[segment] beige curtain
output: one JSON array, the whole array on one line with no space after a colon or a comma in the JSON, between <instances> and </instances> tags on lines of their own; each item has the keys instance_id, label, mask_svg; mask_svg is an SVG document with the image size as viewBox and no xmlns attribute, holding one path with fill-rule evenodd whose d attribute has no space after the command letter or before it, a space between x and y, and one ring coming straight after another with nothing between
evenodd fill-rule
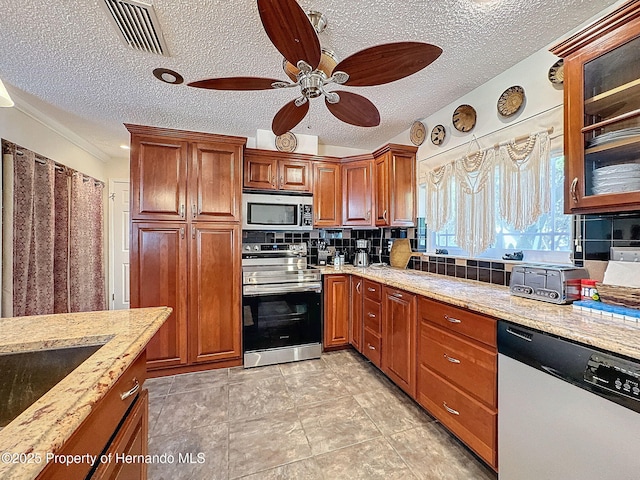
<instances>
[{"instance_id":1,"label":"beige curtain","mask_svg":"<svg viewBox=\"0 0 640 480\"><path fill-rule=\"evenodd\" d=\"M98 310L105 309L105 286L103 256L103 184L59 165L30 151L9 142L3 141L3 176L5 188L3 196L3 263L11 266L3 271L3 316L16 316Z\"/></svg>"}]
</instances>

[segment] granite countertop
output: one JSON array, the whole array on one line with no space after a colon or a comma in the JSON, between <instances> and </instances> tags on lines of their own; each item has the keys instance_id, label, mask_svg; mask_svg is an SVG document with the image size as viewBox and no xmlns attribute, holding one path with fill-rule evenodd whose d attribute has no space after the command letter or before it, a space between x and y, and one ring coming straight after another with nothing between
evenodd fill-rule
<instances>
[{"instance_id":1,"label":"granite countertop","mask_svg":"<svg viewBox=\"0 0 640 480\"><path fill-rule=\"evenodd\" d=\"M172 311L167 307L151 308L7 318L0 319L0 354L76 346L104 344L101 348L4 428L0 432L0 454L5 454L0 462L0 479L33 479L44 469L46 453L57 452L87 417L94 406L109 390L143 350ZM7 462L6 453L13 454L29 453L38 454L43 458L40 462Z\"/></svg>"},{"instance_id":2,"label":"granite countertop","mask_svg":"<svg viewBox=\"0 0 640 480\"><path fill-rule=\"evenodd\" d=\"M319 267L323 274L333 274L342 273L355 275L444 302L542 331L585 344L640 360L640 323L577 311L570 305L558 305L540 301L511 296L507 287L413 270L405 270L389 267L369 267L365 268L344 266L339 269L332 267Z\"/></svg>"}]
</instances>

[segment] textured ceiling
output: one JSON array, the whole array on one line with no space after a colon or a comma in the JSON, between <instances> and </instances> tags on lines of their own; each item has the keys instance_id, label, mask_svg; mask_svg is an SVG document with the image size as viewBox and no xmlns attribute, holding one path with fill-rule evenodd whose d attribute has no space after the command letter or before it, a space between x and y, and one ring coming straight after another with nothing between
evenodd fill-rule
<instances>
[{"instance_id":1,"label":"textured ceiling","mask_svg":"<svg viewBox=\"0 0 640 480\"><path fill-rule=\"evenodd\" d=\"M183 75L186 82L221 76L259 76L287 79L281 69L282 58L265 35L254 0L147 0L154 6L172 56L163 57L130 49L122 43L98 0L51 1L23 0L0 0L0 79L21 90L31 105L63 124L113 158L124 156L118 146L129 141L123 122L253 137L258 129L269 129L273 115L299 92L292 90L245 92L217 92L166 84L155 79L151 71L157 67L171 68ZM388 85L347 89L373 100L381 114L381 125L373 128L354 127L336 120L326 109L321 99L312 100L310 115L293 131L319 136L319 143L372 150L409 127L415 119L426 117L535 52L616 1L612 0L404 0L349 1L339 0L299 0L303 9L322 11L328 18L328 29L319 37L322 44L335 52L339 59L373 45L398 41L423 41L443 47L442 57L421 72Z\"/></svg>"}]
</instances>

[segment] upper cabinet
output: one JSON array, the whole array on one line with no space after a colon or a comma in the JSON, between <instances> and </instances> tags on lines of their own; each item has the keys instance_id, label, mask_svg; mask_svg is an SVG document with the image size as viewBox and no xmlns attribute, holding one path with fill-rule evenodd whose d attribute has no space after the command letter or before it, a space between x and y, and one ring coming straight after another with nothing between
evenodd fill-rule
<instances>
[{"instance_id":1,"label":"upper cabinet","mask_svg":"<svg viewBox=\"0 0 640 480\"><path fill-rule=\"evenodd\" d=\"M183 221L190 219L202 221L239 222L240 218L241 168L245 139L239 138L133 125L126 125L131 133L131 196L132 200L131 217L134 221L162 220Z\"/></svg>"},{"instance_id":2,"label":"upper cabinet","mask_svg":"<svg viewBox=\"0 0 640 480\"><path fill-rule=\"evenodd\" d=\"M314 200L313 204L314 214L314 226L321 227L341 226L342 197L341 184L341 165L336 163L330 163L314 162L314 181L313 188Z\"/></svg>"},{"instance_id":3,"label":"upper cabinet","mask_svg":"<svg viewBox=\"0 0 640 480\"><path fill-rule=\"evenodd\" d=\"M565 212L570 213L592 213L637 210L640 206L640 97L640 2L630 2L550 50L564 59L565 152L566 163L565 182Z\"/></svg>"},{"instance_id":4,"label":"upper cabinet","mask_svg":"<svg viewBox=\"0 0 640 480\"><path fill-rule=\"evenodd\" d=\"M375 226L406 227L415 226L416 202L416 185L415 166L417 147L389 144L374 152L374 184Z\"/></svg>"},{"instance_id":5,"label":"upper cabinet","mask_svg":"<svg viewBox=\"0 0 640 480\"><path fill-rule=\"evenodd\" d=\"M247 150L244 157L244 188L264 190L279 190L301 192L312 192L312 169L310 160L299 158L295 155L261 150Z\"/></svg>"},{"instance_id":6,"label":"upper cabinet","mask_svg":"<svg viewBox=\"0 0 640 480\"><path fill-rule=\"evenodd\" d=\"M373 226L372 198L373 190L372 159L365 159L342 164L342 179L343 199L342 218L344 226Z\"/></svg>"},{"instance_id":7,"label":"upper cabinet","mask_svg":"<svg viewBox=\"0 0 640 480\"><path fill-rule=\"evenodd\" d=\"M131 214L133 220L184 220L186 215L186 196L187 174L188 142L182 140L144 135L137 135L132 137L131 144L131 169L132 203Z\"/></svg>"}]
</instances>

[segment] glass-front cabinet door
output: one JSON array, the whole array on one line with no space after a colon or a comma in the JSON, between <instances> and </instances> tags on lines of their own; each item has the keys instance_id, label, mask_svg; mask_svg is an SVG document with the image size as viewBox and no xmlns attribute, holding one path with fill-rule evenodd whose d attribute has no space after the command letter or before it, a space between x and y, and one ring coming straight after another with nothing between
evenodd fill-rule
<instances>
[{"instance_id":1,"label":"glass-front cabinet door","mask_svg":"<svg viewBox=\"0 0 640 480\"><path fill-rule=\"evenodd\" d=\"M566 175L565 212L611 212L640 209L640 2L631 2L552 49L553 53L564 57L565 95L565 143Z\"/></svg>"}]
</instances>

